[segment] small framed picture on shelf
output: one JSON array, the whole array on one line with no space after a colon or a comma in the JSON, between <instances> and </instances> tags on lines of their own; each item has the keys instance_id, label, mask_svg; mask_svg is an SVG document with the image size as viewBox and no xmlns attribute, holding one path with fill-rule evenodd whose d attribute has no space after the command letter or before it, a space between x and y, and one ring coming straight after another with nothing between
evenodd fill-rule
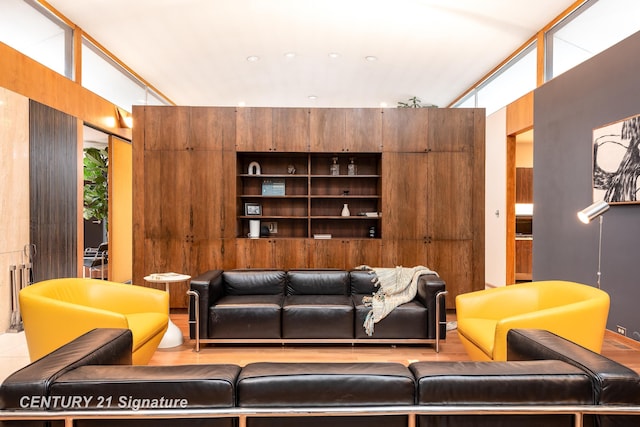
<instances>
[{"instance_id":1,"label":"small framed picture on shelf","mask_svg":"<svg viewBox=\"0 0 640 427\"><path fill-rule=\"evenodd\" d=\"M260 204L259 203L255 203L247 202L248 203L244 203L244 212L245 216L258 216L262 215L262 208Z\"/></svg>"}]
</instances>

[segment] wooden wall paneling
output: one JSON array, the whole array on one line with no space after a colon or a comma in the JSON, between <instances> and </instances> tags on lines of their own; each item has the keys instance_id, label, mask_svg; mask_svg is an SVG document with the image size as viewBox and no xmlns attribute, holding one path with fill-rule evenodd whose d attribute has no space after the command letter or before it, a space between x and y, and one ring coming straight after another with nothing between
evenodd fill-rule
<instances>
[{"instance_id":1,"label":"wooden wall paneling","mask_svg":"<svg viewBox=\"0 0 640 427\"><path fill-rule=\"evenodd\" d=\"M533 118L534 96L534 92L531 91L507 106L506 113L506 135L514 135L533 128Z\"/></svg>"},{"instance_id":2,"label":"wooden wall paneling","mask_svg":"<svg viewBox=\"0 0 640 427\"><path fill-rule=\"evenodd\" d=\"M345 139L342 151L355 152L382 152L382 110L378 109L355 108L346 110L345 123Z\"/></svg>"},{"instance_id":3,"label":"wooden wall paneling","mask_svg":"<svg viewBox=\"0 0 640 427\"><path fill-rule=\"evenodd\" d=\"M268 108L243 107L237 109L236 118L236 151L273 151L272 111Z\"/></svg>"},{"instance_id":4,"label":"wooden wall paneling","mask_svg":"<svg viewBox=\"0 0 640 427\"><path fill-rule=\"evenodd\" d=\"M310 147L310 114L309 109L303 108L273 108L272 111L272 151L287 152L308 152Z\"/></svg>"},{"instance_id":5,"label":"wooden wall paneling","mask_svg":"<svg viewBox=\"0 0 640 427\"><path fill-rule=\"evenodd\" d=\"M132 272L133 276L132 280L135 285L143 285L145 259L146 225L144 221L145 205L144 207L145 196L147 191L145 183L145 152L144 148L145 142L145 128L146 106L133 106L133 116L136 123L132 130L132 159L134 167L132 173L133 210L132 215L133 228L132 231Z\"/></svg>"},{"instance_id":6,"label":"wooden wall paneling","mask_svg":"<svg viewBox=\"0 0 640 427\"><path fill-rule=\"evenodd\" d=\"M426 152L429 147L428 141L429 133L429 117L431 109L421 108L403 108L399 109L386 109L382 115L383 121L382 133L383 145L383 152Z\"/></svg>"},{"instance_id":7,"label":"wooden wall paneling","mask_svg":"<svg viewBox=\"0 0 640 427\"><path fill-rule=\"evenodd\" d=\"M310 152L341 152L344 146L346 138L346 110L333 108L315 108L310 110Z\"/></svg>"},{"instance_id":8,"label":"wooden wall paneling","mask_svg":"<svg viewBox=\"0 0 640 427\"><path fill-rule=\"evenodd\" d=\"M109 102L73 81L15 50L7 45L0 43L0 86L9 90L73 116L98 128L107 130L111 133L127 139L131 138L131 130L119 128L114 104Z\"/></svg>"},{"instance_id":9,"label":"wooden wall paneling","mask_svg":"<svg viewBox=\"0 0 640 427\"><path fill-rule=\"evenodd\" d=\"M30 165L29 191L30 197L30 242L36 245L38 253L33 262L34 279L37 281L60 277L75 277L77 273L77 223L78 207L77 154L77 120L73 117L34 101L30 101L29 153Z\"/></svg>"},{"instance_id":10,"label":"wooden wall paneling","mask_svg":"<svg viewBox=\"0 0 640 427\"><path fill-rule=\"evenodd\" d=\"M108 274L109 280L119 282L127 282L132 280L132 217L133 207L132 202L133 198L132 173L133 169L132 158L132 147L130 143L116 137L109 136L109 178L108 189L109 193L108 230L109 253Z\"/></svg>"},{"instance_id":11,"label":"wooden wall paneling","mask_svg":"<svg viewBox=\"0 0 640 427\"><path fill-rule=\"evenodd\" d=\"M485 175L485 168L486 146L485 142L486 132L486 115L484 109L476 109L474 112L473 125L473 132L472 136L473 140L472 189L471 193L473 201L471 206L472 212L473 235L472 244L472 251L473 257L471 286L473 290L480 290L485 288Z\"/></svg>"},{"instance_id":12,"label":"wooden wall paneling","mask_svg":"<svg viewBox=\"0 0 640 427\"><path fill-rule=\"evenodd\" d=\"M533 203L533 168L516 168L516 203Z\"/></svg>"}]
</instances>

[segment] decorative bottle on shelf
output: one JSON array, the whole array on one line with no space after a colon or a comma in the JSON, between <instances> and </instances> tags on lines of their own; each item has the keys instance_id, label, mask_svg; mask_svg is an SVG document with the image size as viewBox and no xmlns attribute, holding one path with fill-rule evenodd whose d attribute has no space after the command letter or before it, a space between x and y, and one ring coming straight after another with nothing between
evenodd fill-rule
<instances>
[{"instance_id":1,"label":"decorative bottle on shelf","mask_svg":"<svg viewBox=\"0 0 640 427\"><path fill-rule=\"evenodd\" d=\"M338 163L338 157L332 157L332 163L330 166L330 175L331 175L335 176L340 174L340 166Z\"/></svg>"},{"instance_id":2,"label":"decorative bottle on shelf","mask_svg":"<svg viewBox=\"0 0 640 427\"><path fill-rule=\"evenodd\" d=\"M355 164L355 160L352 156L349 160L348 168L347 171L348 175L357 175L357 165Z\"/></svg>"},{"instance_id":3,"label":"decorative bottle on shelf","mask_svg":"<svg viewBox=\"0 0 640 427\"><path fill-rule=\"evenodd\" d=\"M347 203L346 202L343 206L341 214L341 216L350 216L350 211Z\"/></svg>"}]
</instances>

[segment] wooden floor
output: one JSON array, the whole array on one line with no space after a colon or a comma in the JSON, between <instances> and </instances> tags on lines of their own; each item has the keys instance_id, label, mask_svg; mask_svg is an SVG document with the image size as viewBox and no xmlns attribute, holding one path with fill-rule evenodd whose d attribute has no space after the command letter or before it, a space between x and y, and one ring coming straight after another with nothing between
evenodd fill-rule
<instances>
[{"instance_id":1,"label":"wooden floor","mask_svg":"<svg viewBox=\"0 0 640 427\"><path fill-rule=\"evenodd\" d=\"M168 349L158 349L150 361L149 365L172 365L218 363L229 363L243 366L249 363L262 361L279 362L397 362L407 365L415 361L464 361L469 359L455 331L449 331L445 342L441 343L440 352L436 354L432 346L412 345L353 345L325 345L321 346L309 345L255 345L247 346L225 345L203 345L200 352L194 352L194 342L188 338L187 313L179 312L171 315L172 320L183 332L185 339L184 345ZM608 331L603 346L602 354L627 366L640 373L640 343L618 335ZM455 314L448 314L448 322L455 322Z\"/></svg>"}]
</instances>

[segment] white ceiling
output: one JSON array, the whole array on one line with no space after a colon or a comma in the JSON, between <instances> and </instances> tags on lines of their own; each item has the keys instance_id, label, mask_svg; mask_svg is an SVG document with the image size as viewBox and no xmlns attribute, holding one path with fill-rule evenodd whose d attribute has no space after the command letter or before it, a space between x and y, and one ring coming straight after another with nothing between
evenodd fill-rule
<instances>
[{"instance_id":1,"label":"white ceiling","mask_svg":"<svg viewBox=\"0 0 640 427\"><path fill-rule=\"evenodd\" d=\"M574 0L137 0L48 0L49 3L176 104L234 106L242 102L249 106L351 107L379 107L383 101L391 107L416 95L423 103L446 106L572 4ZM246 61L252 54L261 58L255 62ZM367 56L376 56L378 61L366 61ZM339 53L337 58L328 57L330 53ZM285 53L294 53L296 57L288 58Z\"/></svg>"}]
</instances>

